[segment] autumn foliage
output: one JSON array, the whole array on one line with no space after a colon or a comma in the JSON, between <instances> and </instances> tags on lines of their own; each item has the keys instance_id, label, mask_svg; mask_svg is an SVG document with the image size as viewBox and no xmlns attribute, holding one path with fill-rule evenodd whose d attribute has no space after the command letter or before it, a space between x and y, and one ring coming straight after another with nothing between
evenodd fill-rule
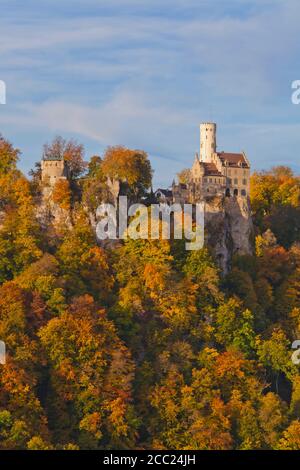
<instances>
[{"instance_id":1,"label":"autumn foliage","mask_svg":"<svg viewBox=\"0 0 300 470\"><path fill-rule=\"evenodd\" d=\"M1 137L0 142L0 337L7 345L7 361L0 368L0 449L201 449L205 450L252 449L300 450L300 368L291 361L293 340L300 338L300 277L299 178L285 167L254 174L252 181L252 203L256 235L253 255L234 257L230 271L225 276L221 273L209 248L187 253L177 240L129 240L112 248L103 248L97 244L89 214L106 195L105 178L120 178L126 190L136 197L151 187L151 167L146 153L119 147L109 148L103 157L93 157L84 178L77 181L83 148L60 140L44 149L49 152L61 152L74 163L72 186L64 179L55 184L53 201L70 214L69 221L57 233L50 221L41 221L36 185L27 180L17 168L18 151ZM282 228L289 221L286 233Z\"/></svg>"}]
</instances>

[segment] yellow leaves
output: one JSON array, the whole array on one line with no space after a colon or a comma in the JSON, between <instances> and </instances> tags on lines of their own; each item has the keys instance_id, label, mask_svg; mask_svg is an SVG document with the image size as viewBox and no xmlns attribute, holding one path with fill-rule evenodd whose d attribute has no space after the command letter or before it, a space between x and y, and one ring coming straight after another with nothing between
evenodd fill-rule
<instances>
[{"instance_id":1,"label":"yellow leaves","mask_svg":"<svg viewBox=\"0 0 300 470\"><path fill-rule=\"evenodd\" d=\"M144 275L145 286L150 290L150 296L155 299L159 297L160 293L165 289L167 281L167 277L169 273L169 270L167 266L162 266L150 264L145 265L143 276Z\"/></svg>"},{"instance_id":2,"label":"yellow leaves","mask_svg":"<svg viewBox=\"0 0 300 470\"><path fill-rule=\"evenodd\" d=\"M100 439L101 439L102 435L101 428L101 416L99 412L95 412L85 416L80 422L79 425L79 429L82 430L86 431L92 434L95 438Z\"/></svg>"},{"instance_id":3,"label":"yellow leaves","mask_svg":"<svg viewBox=\"0 0 300 470\"><path fill-rule=\"evenodd\" d=\"M196 294L197 286L192 283L189 279L184 279L176 283L173 279L168 285L165 291L161 295L158 300L158 308L165 320L166 320L176 327L181 328L185 328L189 326L197 313L196 302Z\"/></svg>"},{"instance_id":4,"label":"yellow leaves","mask_svg":"<svg viewBox=\"0 0 300 470\"><path fill-rule=\"evenodd\" d=\"M28 450L53 450L53 446L45 441L39 436L33 436L29 441L27 445Z\"/></svg>"},{"instance_id":5,"label":"yellow leaves","mask_svg":"<svg viewBox=\"0 0 300 470\"><path fill-rule=\"evenodd\" d=\"M269 392L261 398L260 403L259 414L258 414L260 425L263 430L265 440L270 447L273 448L278 440L280 432L287 421L287 407L285 403L281 402L280 398L274 393Z\"/></svg>"},{"instance_id":6,"label":"yellow leaves","mask_svg":"<svg viewBox=\"0 0 300 470\"><path fill-rule=\"evenodd\" d=\"M295 308L294 307L290 313L289 317L291 320L293 325L295 325L295 327L298 336L299 335L300 335L300 308L296 307Z\"/></svg>"},{"instance_id":7,"label":"yellow leaves","mask_svg":"<svg viewBox=\"0 0 300 470\"><path fill-rule=\"evenodd\" d=\"M14 149L11 143L3 138L0 133L0 174L5 174L15 169L16 168L16 164L19 158L20 152L18 149Z\"/></svg>"},{"instance_id":8,"label":"yellow leaves","mask_svg":"<svg viewBox=\"0 0 300 470\"><path fill-rule=\"evenodd\" d=\"M292 171L286 167L276 167L268 172L254 173L251 178L251 189L250 194L253 211L262 210L268 213L273 204L290 205L294 207L298 207L300 198L300 181L299 177L293 175Z\"/></svg>"},{"instance_id":9,"label":"yellow leaves","mask_svg":"<svg viewBox=\"0 0 300 470\"><path fill-rule=\"evenodd\" d=\"M127 405L120 396L115 399L107 404L107 407L110 412L109 415L109 422L113 428L112 433L119 437L122 436L127 436L129 429L128 424L125 418L127 409Z\"/></svg>"},{"instance_id":10,"label":"yellow leaves","mask_svg":"<svg viewBox=\"0 0 300 470\"><path fill-rule=\"evenodd\" d=\"M279 442L278 446L277 447L278 450L300 450L300 421L298 420L294 420L290 425L283 433L283 435Z\"/></svg>"},{"instance_id":11,"label":"yellow leaves","mask_svg":"<svg viewBox=\"0 0 300 470\"><path fill-rule=\"evenodd\" d=\"M213 359L218 357L220 353L216 350L217 349L205 347L203 350L203 353L205 353L208 359L210 358L214 358Z\"/></svg>"}]
</instances>

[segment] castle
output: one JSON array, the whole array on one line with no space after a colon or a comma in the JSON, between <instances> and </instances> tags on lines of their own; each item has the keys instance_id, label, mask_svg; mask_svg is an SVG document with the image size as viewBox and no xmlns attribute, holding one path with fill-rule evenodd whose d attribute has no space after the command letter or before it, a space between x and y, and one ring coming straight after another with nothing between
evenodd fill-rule
<instances>
[{"instance_id":1,"label":"castle","mask_svg":"<svg viewBox=\"0 0 300 470\"><path fill-rule=\"evenodd\" d=\"M185 181L173 182L172 187L168 189L157 189L154 194L156 201L169 204L177 203L182 204L205 201L205 213L206 243L213 249L218 264L224 273L230 269L231 260L234 255L252 254L253 248L253 228L249 198L250 186L250 164L245 153L217 152L216 123L201 123L200 128L200 156L196 154L192 168L185 173ZM41 165L41 178L43 183L43 193L44 199L51 203L51 196L53 188L58 180L71 178L68 164L63 158L54 156L50 157L44 155ZM115 201L120 193L121 185L118 179L107 178L107 189ZM53 203L50 210L55 220L64 216ZM96 223L95 217L91 217L92 223Z\"/></svg>"},{"instance_id":2,"label":"castle","mask_svg":"<svg viewBox=\"0 0 300 470\"><path fill-rule=\"evenodd\" d=\"M210 196L221 196L248 197L250 189L250 164L245 153L230 153L217 151L216 136L216 123L202 123L200 126L200 156L196 154L193 164L186 182L173 183L170 190L158 189L155 193L156 197L162 202L173 203L194 203L200 200L206 199Z\"/></svg>"},{"instance_id":3,"label":"castle","mask_svg":"<svg viewBox=\"0 0 300 470\"><path fill-rule=\"evenodd\" d=\"M201 200L207 199L211 196L224 196L228 197L233 196L237 198L248 198L250 189L250 164L245 153L230 153L217 151L216 129L217 129L216 123L206 123L200 124L200 157L196 153L194 161L186 182L173 182L171 189L160 189L156 190L155 195L160 202L173 203L194 203ZM53 187L58 180L63 179L69 179L70 175L67 162L60 156L44 156L41 163L42 177L42 182L49 187Z\"/></svg>"}]
</instances>

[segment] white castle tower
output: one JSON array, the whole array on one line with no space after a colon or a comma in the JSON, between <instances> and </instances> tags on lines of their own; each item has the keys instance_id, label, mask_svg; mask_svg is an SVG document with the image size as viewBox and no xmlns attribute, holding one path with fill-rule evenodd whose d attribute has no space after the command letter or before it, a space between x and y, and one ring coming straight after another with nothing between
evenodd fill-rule
<instances>
[{"instance_id":1,"label":"white castle tower","mask_svg":"<svg viewBox=\"0 0 300 470\"><path fill-rule=\"evenodd\" d=\"M210 163L212 160L212 156L216 151L216 123L201 123L200 126L200 162Z\"/></svg>"}]
</instances>

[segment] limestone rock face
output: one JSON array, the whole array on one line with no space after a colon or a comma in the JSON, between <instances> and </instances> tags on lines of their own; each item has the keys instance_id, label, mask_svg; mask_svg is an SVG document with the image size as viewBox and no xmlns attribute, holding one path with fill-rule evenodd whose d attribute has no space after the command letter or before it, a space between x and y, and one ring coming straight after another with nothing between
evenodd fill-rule
<instances>
[{"instance_id":1,"label":"limestone rock face","mask_svg":"<svg viewBox=\"0 0 300 470\"><path fill-rule=\"evenodd\" d=\"M71 214L69 211L62 208L52 200L52 191L44 188L42 195L38 204L36 213L37 217L40 222L42 227L48 227L52 225L54 229L63 225L67 227L71 227L72 223L71 218Z\"/></svg>"},{"instance_id":2,"label":"limestone rock face","mask_svg":"<svg viewBox=\"0 0 300 470\"><path fill-rule=\"evenodd\" d=\"M253 225L251 215L250 204L248 199L244 197L229 197L218 196L205 199L205 231L206 243L213 248L219 265L225 274L230 269L231 259L236 254L242 255L247 254L252 254L253 250Z\"/></svg>"}]
</instances>

